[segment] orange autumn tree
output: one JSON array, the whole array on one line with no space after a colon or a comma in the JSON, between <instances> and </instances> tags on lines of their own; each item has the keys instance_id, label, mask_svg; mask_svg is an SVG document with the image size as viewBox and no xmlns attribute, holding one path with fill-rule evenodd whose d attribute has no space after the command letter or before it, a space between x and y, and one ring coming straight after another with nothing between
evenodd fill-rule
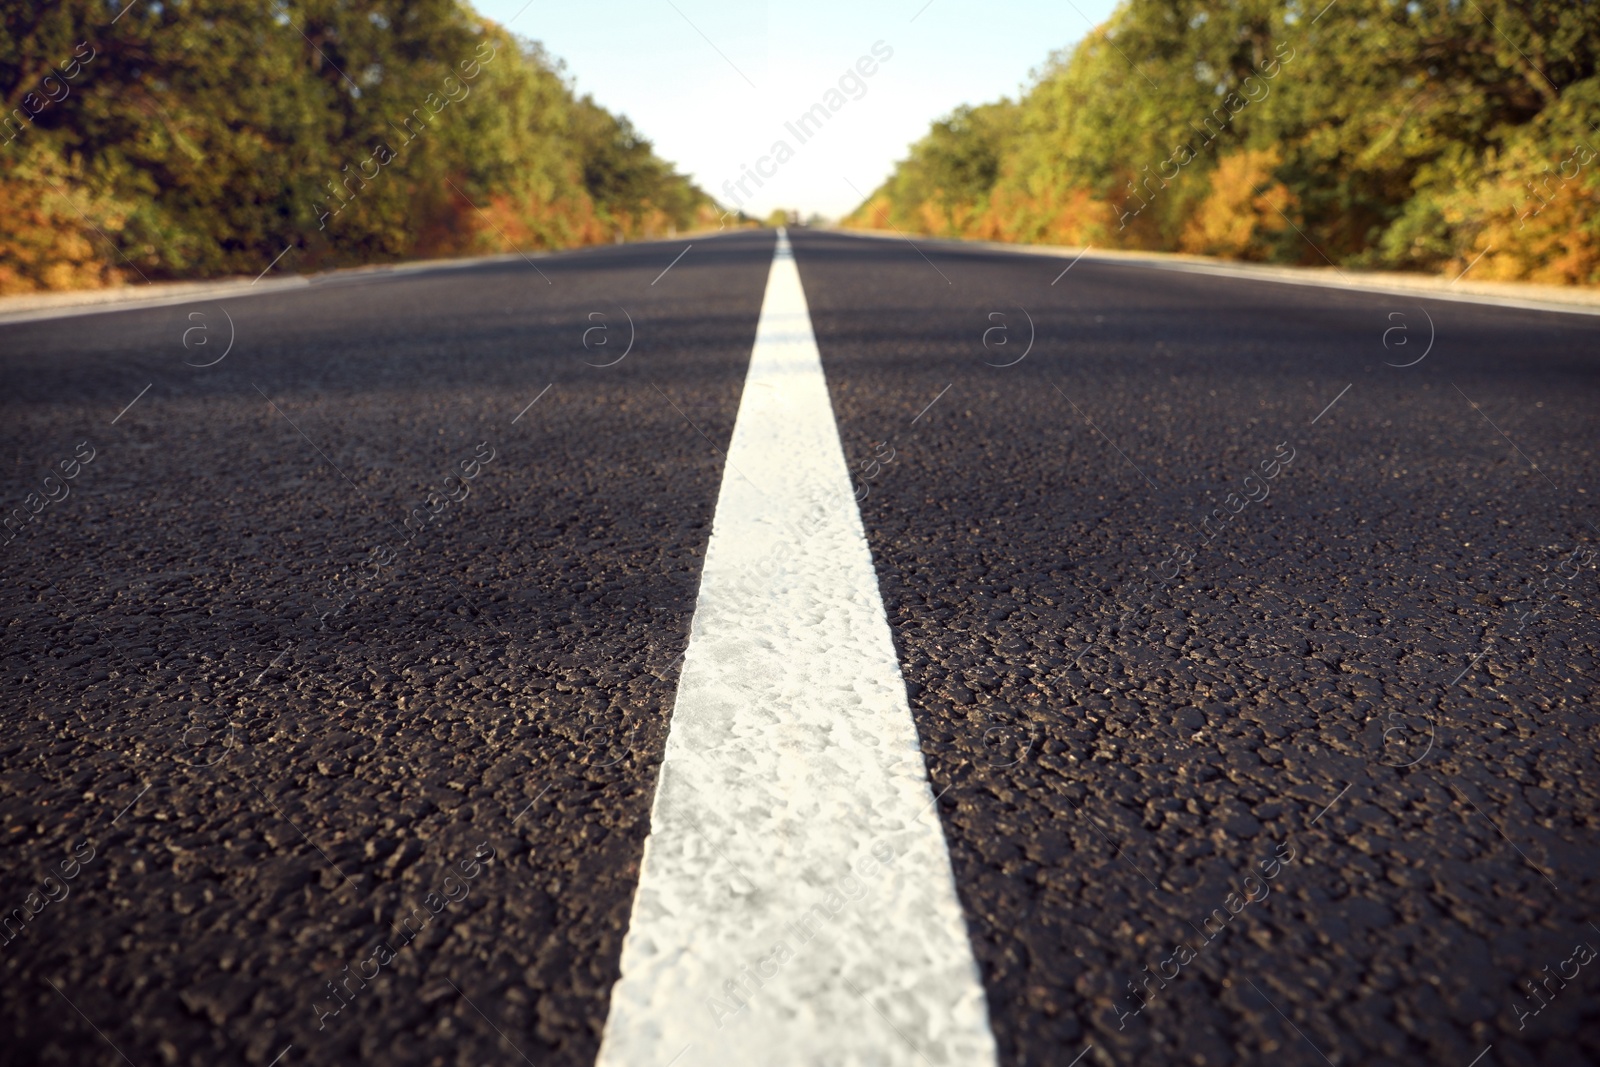
<instances>
[{"instance_id":1,"label":"orange autumn tree","mask_svg":"<svg viewBox=\"0 0 1600 1067\"><path fill-rule=\"evenodd\" d=\"M1267 259L1284 230L1290 229L1289 214L1295 210L1294 197L1282 183L1271 178L1280 162L1277 149L1247 149L1222 158L1209 177L1209 192L1185 222L1179 243L1181 251L1250 260Z\"/></svg>"}]
</instances>

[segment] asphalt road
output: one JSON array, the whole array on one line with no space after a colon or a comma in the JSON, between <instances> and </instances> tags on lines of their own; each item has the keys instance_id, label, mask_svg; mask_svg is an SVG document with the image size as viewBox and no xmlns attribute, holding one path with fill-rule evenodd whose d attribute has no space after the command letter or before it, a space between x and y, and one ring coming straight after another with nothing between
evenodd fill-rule
<instances>
[{"instance_id":1,"label":"asphalt road","mask_svg":"<svg viewBox=\"0 0 1600 1067\"><path fill-rule=\"evenodd\" d=\"M1578 945L1600 946L1595 699L1600 318L1182 274L1087 259L1076 262L800 231L791 236L1003 1064L1600 1064L1600 978ZM704 554L773 249L771 233L743 233L681 241L400 275L345 276L273 295L0 327L6 501L29 519L5 546L4 727L0 735L0 923L0 993L0 1062L22 1064L592 1064L607 1014Z\"/></svg>"}]
</instances>

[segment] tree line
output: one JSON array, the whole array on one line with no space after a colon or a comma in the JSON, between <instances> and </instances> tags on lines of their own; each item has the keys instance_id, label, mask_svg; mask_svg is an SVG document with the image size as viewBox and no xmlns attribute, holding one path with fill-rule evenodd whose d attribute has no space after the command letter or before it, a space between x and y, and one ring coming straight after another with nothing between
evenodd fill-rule
<instances>
[{"instance_id":1,"label":"tree line","mask_svg":"<svg viewBox=\"0 0 1600 1067\"><path fill-rule=\"evenodd\" d=\"M285 268L304 270L423 257L562 247L660 234L717 220L712 200L658 156L631 123L576 93L558 61L455 0L65 0L0 6L0 293L223 275L256 275L282 254Z\"/></svg>"},{"instance_id":2,"label":"tree line","mask_svg":"<svg viewBox=\"0 0 1600 1067\"><path fill-rule=\"evenodd\" d=\"M1197 253L1272 262L1423 271L1566 284L1600 283L1600 102L1600 5L1559 0L1311 0L1126 0L1077 46L1051 55L1019 99L957 109L934 125L846 223L955 237Z\"/></svg>"}]
</instances>

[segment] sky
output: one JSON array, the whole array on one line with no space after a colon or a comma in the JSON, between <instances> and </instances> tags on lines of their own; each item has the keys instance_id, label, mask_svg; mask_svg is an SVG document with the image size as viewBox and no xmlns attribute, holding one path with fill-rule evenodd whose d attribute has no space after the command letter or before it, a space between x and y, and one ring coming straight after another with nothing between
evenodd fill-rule
<instances>
[{"instance_id":1,"label":"sky","mask_svg":"<svg viewBox=\"0 0 1600 1067\"><path fill-rule=\"evenodd\" d=\"M761 218L777 207L834 219L848 213L879 185L933 121L958 106L1017 96L1052 52L1074 44L1112 12L1110 0L662 0L470 0L478 12L543 45L563 63L578 92L629 118L660 154L722 203ZM819 131L807 126L804 140L786 127L818 103L837 105L841 77L843 100ZM769 176L731 186L757 165ZM874 73L863 78L855 67L864 56ZM780 139L792 154L773 153Z\"/></svg>"}]
</instances>

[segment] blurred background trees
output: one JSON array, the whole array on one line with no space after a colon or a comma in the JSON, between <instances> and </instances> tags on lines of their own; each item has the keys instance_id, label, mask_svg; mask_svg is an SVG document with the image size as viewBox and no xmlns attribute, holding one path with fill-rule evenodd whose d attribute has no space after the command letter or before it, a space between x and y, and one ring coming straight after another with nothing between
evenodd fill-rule
<instances>
[{"instance_id":1,"label":"blurred background trees","mask_svg":"<svg viewBox=\"0 0 1600 1067\"><path fill-rule=\"evenodd\" d=\"M1422 270L1565 283L1600 283L1600 5L1559 0L1310 0L1129 0L1074 48L1050 56L1020 99L959 108L938 122L848 221L928 234L1202 253L1265 261ZM0 293L228 274L255 275L288 247L283 266L296 271L407 258L580 245L718 224L719 209L626 121L576 93L555 59L449 0L73 0L0 3Z\"/></svg>"},{"instance_id":2,"label":"blurred background trees","mask_svg":"<svg viewBox=\"0 0 1600 1067\"><path fill-rule=\"evenodd\" d=\"M934 127L847 222L934 235L1194 252L1290 263L1458 272L1472 265L1472 278L1600 283L1600 76L1600 6L1566 0L1444 0L1313 0L1308 4L1279 0L1129 0L1074 49L1051 56L1020 100L960 109Z\"/></svg>"},{"instance_id":3,"label":"blurred background trees","mask_svg":"<svg viewBox=\"0 0 1600 1067\"><path fill-rule=\"evenodd\" d=\"M259 273L287 247L286 267L303 270L417 257L556 247L660 234L715 222L718 213L707 196L660 158L629 123L575 93L552 58L452 0L308 0L297 2L222 0L65 0L59 3L0 3L0 293L134 281Z\"/></svg>"}]
</instances>

